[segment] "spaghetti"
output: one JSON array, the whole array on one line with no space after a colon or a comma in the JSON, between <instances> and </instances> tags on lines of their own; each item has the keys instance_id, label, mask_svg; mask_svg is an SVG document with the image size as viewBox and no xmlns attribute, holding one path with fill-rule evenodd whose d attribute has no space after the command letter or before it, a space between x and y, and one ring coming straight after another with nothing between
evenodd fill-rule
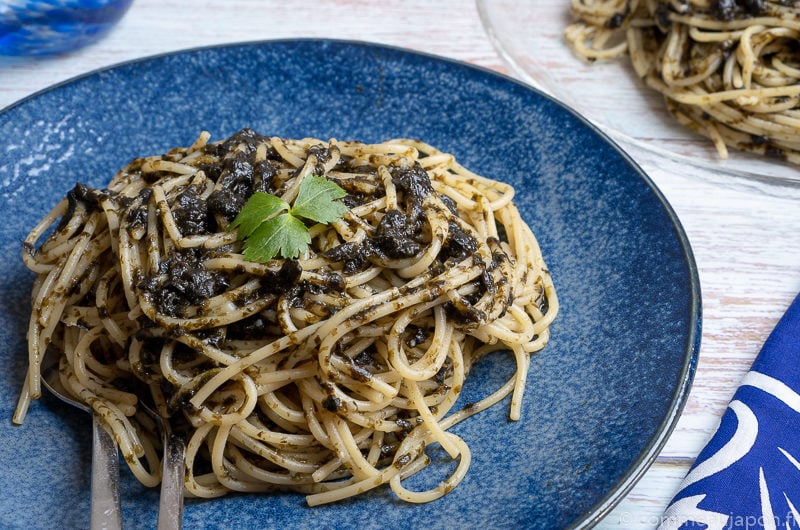
<instances>
[{"instance_id":1,"label":"spaghetti","mask_svg":"<svg viewBox=\"0 0 800 530\"><path fill-rule=\"evenodd\" d=\"M565 30L567 40L578 54L591 60L612 58L627 54L637 75L650 87L663 95L669 111L681 124L713 140L720 157L727 158L728 147L783 159L795 164L800 163L800 4L792 0L683 0L679 1L635 0L572 0L572 13L578 19Z\"/></svg>"},{"instance_id":2,"label":"spaghetti","mask_svg":"<svg viewBox=\"0 0 800 530\"><path fill-rule=\"evenodd\" d=\"M209 143L205 132L190 147L174 149L164 155L135 160L115 175L105 190L78 185L31 231L23 246L24 263L36 274L29 332L29 370L14 421L21 422L30 399L40 394L40 362L47 347L61 352L59 372L65 389L92 408L117 441L135 477L150 487L160 482L159 432L139 403L147 401L188 437L185 487L189 495L210 498L232 492L287 490L305 492L310 506L332 502L387 484L402 499L414 503L435 500L456 486L469 468L470 448L449 427L511 395L510 418L519 419L530 355L544 347L559 304L535 238L513 204L514 188L469 172L447 154L417 141L395 140L378 144L264 137L246 128L223 142ZM229 226L249 196L258 190L287 198L307 174L327 177L347 191L348 213L338 222L310 227L311 247L297 259L275 259L262 263L243 260L240 241ZM482 355L510 349L516 361L516 374L483 400L457 410L453 407L472 366ZM410 492L401 481L427 465L426 445L436 442L459 464L449 478L428 492Z\"/></svg>"}]
</instances>

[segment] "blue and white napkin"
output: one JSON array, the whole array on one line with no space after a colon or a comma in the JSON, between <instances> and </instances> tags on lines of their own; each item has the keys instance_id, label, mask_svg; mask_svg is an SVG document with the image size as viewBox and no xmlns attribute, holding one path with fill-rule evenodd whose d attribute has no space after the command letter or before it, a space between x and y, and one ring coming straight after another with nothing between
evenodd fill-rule
<instances>
[{"instance_id":1,"label":"blue and white napkin","mask_svg":"<svg viewBox=\"0 0 800 530\"><path fill-rule=\"evenodd\" d=\"M682 483L679 491L664 514L659 530L692 530L753 529L800 530L800 295L798 295L767 340L751 368L744 378L722 418L719 428L700 454Z\"/></svg>"}]
</instances>

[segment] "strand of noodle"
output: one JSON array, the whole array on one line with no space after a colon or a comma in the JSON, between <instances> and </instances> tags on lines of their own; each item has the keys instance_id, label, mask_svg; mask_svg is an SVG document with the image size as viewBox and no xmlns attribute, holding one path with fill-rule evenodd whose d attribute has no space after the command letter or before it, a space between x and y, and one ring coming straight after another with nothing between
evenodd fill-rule
<instances>
[{"instance_id":1,"label":"strand of noodle","mask_svg":"<svg viewBox=\"0 0 800 530\"><path fill-rule=\"evenodd\" d=\"M230 379L236 379L240 380L242 384L242 388L245 392L245 399L238 411L226 413L215 412L201 405L204 401L199 401L196 405L193 403L197 410L196 414L204 422L213 424L222 427L227 427L242 421L253 412L257 404L258 398L258 393L255 384L250 377L242 373L240 373Z\"/></svg>"},{"instance_id":2,"label":"strand of noodle","mask_svg":"<svg viewBox=\"0 0 800 530\"><path fill-rule=\"evenodd\" d=\"M246 480L250 477L243 473L229 461L225 457L225 453L228 446L228 439L233 426L231 425L221 427L216 431L212 445L211 457L212 467L219 483L229 490L241 492L250 492L263 491L266 486L252 480Z\"/></svg>"},{"instance_id":3,"label":"strand of noodle","mask_svg":"<svg viewBox=\"0 0 800 530\"><path fill-rule=\"evenodd\" d=\"M290 151L286 142L278 137L272 137L269 141L270 144L281 157L287 162L296 168L302 166L305 161L301 158Z\"/></svg>"},{"instance_id":4,"label":"strand of noodle","mask_svg":"<svg viewBox=\"0 0 800 530\"><path fill-rule=\"evenodd\" d=\"M342 487L329 491L307 495L306 500L308 506L313 507L335 502L367 492L388 482L392 476L397 474L401 471L393 466L384 469L376 476L348 483Z\"/></svg>"},{"instance_id":5,"label":"strand of noodle","mask_svg":"<svg viewBox=\"0 0 800 530\"><path fill-rule=\"evenodd\" d=\"M342 462L340 458L334 457L314 471L312 475L312 480L316 483L321 483L329 478L335 472L342 467ZM352 477L351 483L359 479Z\"/></svg>"},{"instance_id":6,"label":"strand of noodle","mask_svg":"<svg viewBox=\"0 0 800 530\"><path fill-rule=\"evenodd\" d=\"M697 27L701 29L722 31L743 30L750 26L755 25L773 27L778 26L796 30L800 30L800 21L795 19L771 17L762 17L756 16L743 19L733 19L725 21L714 20L698 16L689 16L672 13L670 16L670 20L684 25Z\"/></svg>"},{"instance_id":7,"label":"strand of noodle","mask_svg":"<svg viewBox=\"0 0 800 530\"><path fill-rule=\"evenodd\" d=\"M40 290L35 303L36 307L44 307L45 311L39 313L37 320L43 327L31 326L36 332L29 337L29 343L37 345L29 347L29 364L36 368L29 373L29 388L32 396L38 398L41 394L39 371L42 353L46 347L46 343L41 345L40 340L48 342L64 310L69 286L84 252L89 245L96 226L95 217L91 217L87 222L81 232L77 237L73 248L62 267L52 270L58 272L57 278L52 284L52 288ZM43 304L46 297L48 304Z\"/></svg>"},{"instance_id":8,"label":"strand of noodle","mask_svg":"<svg viewBox=\"0 0 800 530\"><path fill-rule=\"evenodd\" d=\"M654 60L651 54L645 48L645 39L644 32L640 29L632 27L626 31L626 39L628 46L628 54L635 72L640 77L645 77L649 71Z\"/></svg>"},{"instance_id":9,"label":"strand of noodle","mask_svg":"<svg viewBox=\"0 0 800 530\"><path fill-rule=\"evenodd\" d=\"M91 216L82 204L77 203L70 217L66 220L66 224L62 226L64 222L63 218L53 230L57 230L57 237L46 240L36 252L40 261L53 262L58 260L69 254L72 249L72 240L79 231L83 229L87 221Z\"/></svg>"},{"instance_id":10,"label":"strand of noodle","mask_svg":"<svg viewBox=\"0 0 800 530\"><path fill-rule=\"evenodd\" d=\"M302 169L298 171L296 177L292 180L290 185L284 190L281 196L283 200L289 203L293 203L299 192L300 186L305 177L313 172L317 164L317 157L314 155L309 155L302 166Z\"/></svg>"},{"instance_id":11,"label":"strand of noodle","mask_svg":"<svg viewBox=\"0 0 800 530\"><path fill-rule=\"evenodd\" d=\"M73 367L80 382L87 385L89 376L87 370L87 365L93 374L102 378L112 380L118 375L119 371L112 366L108 366L96 361L91 351L91 344L103 337L102 333L104 329L102 326L95 326L83 333L75 348L81 352L80 356L81 364L74 363Z\"/></svg>"},{"instance_id":12,"label":"strand of noodle","mask_svg":"<svg viewBox=\"0 0 800 530\"><path fill-rule=\"evenodd\" d=\"M428 222L430 226L431 238L429 244L421 256L417 256L415 262L411 265L401 267L396 273L402 278L413 278L429 270L430 266L438 255L444 242L447 238L449 231L447 220L443 211L433 206L436 202L442 202L427 195L423 202L422 208L428 212L426 216Z\"/></svg>"},{"instance_id":13,"label":"strand of noodle","mask_svg":"<svg viewBox=\"0 0 800 530\"><path fill-rule=\"evenodd\" d=\"M238 361L238 357L231 355L207 342L190 333L185 333L175 337L175 340L191 348L216 363L224 365L230 365Z\"/></svg>"},{"instance_id":14,"label":"strand of noodle","mask_svg":"<svg viewBox=\"0 0 800 530\"><path fill-rule=\"evenodd\" d=\"M485 235L481 238L486 239L491 238L498 239L497 223L495 221L495 211L491 206L487 198L483 195L479 195L476 200L479 204L479 212L483 214L484 218L484 223L487 229Z\"/></svg>"},{"instance_id":15,"label":"strand of noodle","mask_svg":"<svg viewBox=\"0 0 800 530\"><path fill-rule=\"evenodd\" d=\"M380 472L366 460L354 440L352 434L344 421L338 416L331 414L325 414L323 417L323 423L339 458L342 462L352 473L357 480L362 480L375 477Z\"/></svg>"},{"instance_id":16,"label":"strand of noodle","mask_svg":"<svg viewBox=\"0 0 800 530\"><path fill-rule=\"evenodd\" d=\"M162 237L159 231L160 226L158 221L159 217L159 213L158 208L148 207L147 210L146 250L148 269L152 275L159 271L159 266L161 262L161 249Z\"/></svg>"},{"instance_id":17,"label":"strand of noodle","mask_svg":"<svg viewBox=\"0 0 800 530\"><path fill-rule=\"evenodd\" d=\"M477 402L469 404L468 406L442 419L439 423L444 430L447 430L454 425L470 417L483 411L499 402L507 396L513 391L513 387L515 383L515 377L512 377L493 393Z\"/></svg>"},{"instance_id":18,"label":"strand of noodle","mask_svg":"<svg viewBox=\"0 0 800 530\"><path fill-rule=\"evenodd\" d=\"M197 168L188 165L157 158L159 159L148 159L141 167L141 172L146 173L164 172L175 173L181 175L192 175L197 172Z\"/></svg>"},{"instance_id":19,"label":"strand of noodle","mask_svg":"<svg viewBox=\"0 0 800 530\"><path fill-rule=\"evenodd\" d=\"M686 29L677 24L673 24L671 30L667 35L661 66L662 78L666 85L670 86L674 86L676 72L680 67L679 63L682 53L686 46Z\"/></svg>"},{"instance_id":20,"label":"strand of noodle","mask_svg":"<svg viewBox=\"0 0 800 530\"><path fill-rule=\"evenodd\" d=\"M314 436L310 434L296 434L277 432L273 432L263 427L258 427L254 425L253 425L250 420L241 422L235 426L234 432L234 437L238 437L237 432L241 433L242 438L246 437L265 444L263 448L264 454L258 453L260 455L294 472L312 473L314 469L306 467L307 463L303 461L290 462L279 454L275 449L269 448L267 444L287 449L295 447L305 448L314 444L315 440ZM274 456L265 456L267 453Z\"/></svg>"},{"instance_id":21,"label":"strand of noodle","mask_svg":"<svg viewBox=\"0 0 800 530\"><path fill-rule=\"evenodd\" d=\"M541 321L534 323L534 330L536 334L540 334L547 330L554 320L559 308L557 293L551 281L545 282L545 295L548 301L548 310L542 317Z\"/></svg>"},{"instance_id":22,"label":"strand of noodle","mask_svg":"<svg viewBox=\"0 0 800 530\"><path fill-rule=\"evenodd\" d=\"M30 390L30 383L32 379L30 372L32 371L30 367L26 370L26 374L17 404L12 417L12 423L19 425L23 423L30 405L32 394Z\"/></svg>"},{"instance_id":23,"label":"strand of noodle","mask_svg":"<svg viewBox=\"0 0 800 530\"><path fill-rule=\"evenodd\" d=\"M515 361L516 359L517 369L515 373L515 381L512 393L509 416L510 420L515 421L519 420L521 416L522 399L526 384L528 371L530 363L530 359L528 355L518 343L513 343L509 345L514 353Z\"/></svg>"},{"instance_id":24,"label":"strand of noodle","mask_svg":"<svg viewBox=\"0 0 800 530\"><path fill-rule=\"evenodd\" d=\"M201 150L208 142L211 136L210 132L203 130L198 136L194 143L188 148L188 152L190 153Z\"/></svg>"},{"instance_id":25,"label":"strand of noodle","mask_svg":"<svg viewBox=\"0 0 800 530\"><path fill-rule=\"evenodd\" d=\"M100 399L89 390L80 385L71 370L62 359L59 369L59 375L64 388L81 399L90 406L100 422L112 436L126 460L130 464L137 463L132 470L138 479L146 483L154 480L153 475L148 472L138 463L139 458L146 455L144 447L137 433L126 416L110 401Z\"/></svg>"},{"instance_id":26,"label":"strand of noodle","mask_svg":"<svg viewBox=\"0 0 800 530\"><path fill-rule=\"evenodd\" d=\"M51 291L53 286L57 280L63 266L63 262L47 273L45 279L41 282L32 302L32 312L27 333L29 361L28 380L24 388L30 393L30 397L37 399L41 396L40 373L41 358L49 340L47 336L43 336L43 327L40 322L42 302Z\"/></svg>"},{"instance_id":27,"label":"strand of noodle","mask_svg":"<svg viewBox=\"0 0 800 530\"><path fill-rule=\"evenodd\" d=\"M789 65L785 62L779 57L773 57L772 62L773 67L790 78L795 79L800 78L800 69Z\"/></svg>"},{"instance_id":28,"label":"strand of noodle","mask_svg":"<svg viewBox=\"0 0 800 530\"><path fill-rule=\"evenodd\" d=\"M292 473L268 471L249 462L239 450L232 444L225 449L230 452L235 466L239 471L248 475L257 481L267 485L292 486L303 484L311 485L312 481L304 476ZM257 448L251 446L252 439L246 438L242 439L235 436L235 427L231 432L230 438L235 439L237 445L241 444L243 448L254 453L257 453Z\"/></svg>"},{"instance_id":29,"label":"strand of noodle","mask_svg":"<svg viewBox=\"0 0 800 530\"><path fill-rule=\"evenodd\" d=\"M366 388L375 391L374 403L372 407L364 408L358 408L363 412L382 408L384 404L389 402L398 392L398 388L383 380L379 374L373 375L366 373L359 373L359 378L364 380L359 384L351 384L351 388L361 387L359 392L366 395ZM349 369L353 369L352 362L346 361L338 357L332 357L330 361L332 369L337 372L342 373ZM390 379L400 380L390 374L389 374Z\"/></svg>"},{"instance_id":30,"label":"strand of noodle","mask_svg":"<svg viewBox=\"0 0 800 530\"><path fill-rule=\"evenodd\" d=\"M380 177L384 187L385 195L385 206L386 210L397 210L398 206L396 187L395 186L391 175L385 165L378 168L378 174Z\"/></svg>"},{"instance_id":31,"label":"strand of noodle","mask_svg":"<svg viewBox=\"0 0 800 530\"><path fill-rule=\"evenodd\" d=\"M117 278L115 269L109 268L101 277L96 286L95 302L97 307L98 316L103 315L100 320L109 338L120 347L124 347L128 337L128 333L124 332L120 326L110 314L108 302L109 285L113 282L115 286L119 285Z\"/></svg>"},{"instance_id":32,"label":"strand of noodle","mask_svg":"<svg viewBox=\"0 0 800 530\"><path fill-rule=\"evenodd\" d=\"M452 340L450 344L450 356L452 368L452 373L449 384L449 391L444 395L444 399L437 405L437 416L440 422L449 412L459 398L466 376L463 356L462 341L458 340ZM446 427L440 423L440 424L445 431Z\"/></svg>"},{"instance_id":33,"label":"strand of noodle","mask_svg":"<svg viewBox=\"0 0 800 530\"><path fill-rule=\"evenodd\" d=\"M446 479L430 490L423 492L414 492L405 488L401 482L401 476L395 475L388 481L393 492L399 497L407 502L416 503L423 503L430 502L442 497L457 486L465 476L471 463L471 453L467 444L459 437L451 433L444 432L444 434L457 449L459 457L459 462L455 471Z\"/></svg>"},{"instance_id":34,"label":"strand of noodle","mask_svg":"<svg viewBox=\"0 0 800 530\"><path fill-rule=\"evenodd\" d=\"M375 431L372 437L372 441L367 457L367 461L372 465L376 467L381 456L382 450L384 443L384 433L380 431Z\"/></svg>"},{"instance_id":35,"label":"strand of noodle","mask_svg":"<svg viewBox=\"0 0 800 530\"><path fill-rule=\"evenodd\" d=\"M693 25L688 28L690 38L697 42L723 42L727 40L733 41L739 39L743 31L743 30L722 31L724 30L716 31L704 31Z\"/></svg>"},{"instance_id":36,"label":"strand of noodle","mask_svg":"<svg viewBox=\"0 0 800 530\"><path fill-rule=\"evenodd\" d=\"M223 496L227 492L216 479L214 475L208 476L204 476L205 480L194 475L194 462L201 447L212 430L216 430L217 426L210 424L198 426L187 443L185 463L187 476L186 474L185 486L188 492L196 497L205 498L211 498ZM207 482L203 485L201 482Z\"/></svg>"},{"instance_id":37,"label":"strand of noodle","mask_svg":"<svg viewBox=\"0 0 800 530\"><path fill-rule=\"evenodd\" d=\"M360 159L368 159L372 155L384 155L387 153L393 153L395 158L406 158L413 161L419 158L417 150L401 141L396 141L390 140L386 142L374 144L364 144L357 142L353 142L341 141L337 143L343 155L349 156ZM373 163L377 166L382 165L388 165L381 163Z\"/></svg>"},{"instance_id":38,"label":"strand of noodle","mask_svg":"<svg viewBox=\"0 0 800 530\"><path fill-rule=\"evenodd\" d=\"M403 378L413 381L423 381L431 378L439 371L447 355L449 345L453 331L452 325L448 325L442 303L445 297L440 297L428 303L415 306L407 309L397 316L396 320L389 333L387 346L390 364ZM407 326L418 316L432 308L434 313L434 335L430 346L423 356L410 365L400 342L400 337Z\"/></svg>"},{"instance_id":39,"label":"strand of noodle","mask_svg":"<svg viewBox=\"0 0 800 530\"><path fill-rule=\"evenodd\" d=\"M383 469L375 476L354 482L344 487L328 492L310 495L306 497L306 501L309 506L317 506L334 502L366 492L388 482L395 476L399 474L404 467L414 461L422 454L423 450L422 444L418 440L418 436L414 436L413 431L403 442L401 446L405 448L415 442L414 447L410 448L404 454L408 455L408 460L403 464L396 460L394 464Z\"/></svg>"},{"instance_id":40,"label":"strand of noodle","mask_svg":"<svg viewBox=\"0 0 800 530\"><path fill-rule=\"evenodd\" d=\"M143 457L138 457L131 464L128 456L123 453L123 456L137 480L146 487L154 488L162 481L162 469L159 454L149 438L137 436L143 449ZM142 458L146 461L147 466L142 465Z\"/></svg>"},{"instance_id":41,"label":"strand of noodle","mask_svg":"<svg viewBox=\"0 0 800 530\"><path fill-rule=\"evenodd\" d=\"M54 225L58 218L63 217L67 211L68 201L63 199L33 228L23 242L22 258L26 267L32 271L38 274L47 272L57 265L43 262L39 257L34 257L34 253L35 245L41 237L50 227ZM61 233L60 236L66 238L68 235Z\"/></svg>"},{"instance_id":42,"label":"strand of noodle","mask_svg":"<svg viewBox=\"0 0 800 530\"><path fill-rule=\"evenodd\" d=\"M744 88L750 88L752 79L753 71L755 67L756 59L757 54L753 48L752 38L754 33L763 31L766 27L757 25L753 25L746 28L742 33L736 51L737 58L742 67L742 80Z\"/></svg>"},{"instance_id":43,"label":"strand of noodle","mask_svg":"<svg viewBox=\"0 0 800 530\"><path fill-rule=\"evenodd\" d=\"M437 420L426 405L423 397L415 381L405 380L404 385L414 406L422 418L425 426L434 440L438 442L447 453L454 459L459 455L460 447L447 434L441 427Z\"/></svg>"},{"instance_id":44,"label":"strand of noodle","mask_svg":"<svg viewBox=\"0 0 800 530\"><path fill-rule=\"evenodd\" d=\"M127 306L132 309L139 306L137 294L134 292L133 288L136 283L134 271L141 270L141 263L136 245L130 241L128 232L123 224L120 228L118 235L119 241L118 254L119 252L119 263L120 275L122 279L122 285L126 296Z\"/></svg>"},{"instance_id":45,"label":"strand of noodle","mask_svg":"<svg viewBox=\"0 0 800 530\"><path fill-rule=\"evenodd\" d=\"M315 376L316 368L312 362L289 369L277 370L266 372L259 372L254 379L258 386L280 383L284 385L302 379Z\"/></svg>"},{"instance_id":46,"label":"strand of noodle","mask_svg":"<svg viewBox=\"0 0 800 530\"><path fill-rule=\"evenodd\" d=\"M304 414L302 410L297 410L289 408L275 393L270 393L265 395L261 395L261 400L279 416L288 421L295 424L300 424L304 419Z\"/></svg>"},{"instance_id":47,"label":"strand of noodle","mask_svg":"<svg viewBox=\"0 0 800 530\"><path fill-rule=\"evenodd\" d=\"M173 353L175 350L175 342L171 341L165 343L162 348L159 363L162 376L173 385L177 387L181 387L189 383L192 378L182 374L173 366Z\"/></svg>"},{"instance_id":48,"label":"strand of noodle","mask_svg":"<svg viewBox=\"0 0 800 530\"><path fill-rule=\"evenodd\" d=\"M318 443L331 451L333 447L328 435L318 417L317 411L311 395L303 390L303 385L308 380L303 380L299 386L301 393L301 402L307 422L309 431Z\"/></svg>"},{"instance_id":49,"label":"strand of noodle","mask_svg":"<svg viewBox=\"0 0 800 530\"><path fill-rule=\"evenodd\" d=\"M314 333L322 323L310 325L291 336L284 336L257 350L246 357L241 359L226 367L205 383L196 393L189 402L195 407L198 407L204 401L220 386L235 375L240 373L246 368L280 351L285 349L291 345L304 340Z\"/></svg>"},{"instance_id":50,"label":"strand of noodle","mask_svg":"<svg viewBox=\"0 0 800 530\"><path fill-rule=\"evenodd\" d=\"M171 240L175 243L178 248L192 248L202 246L208 248L215 248L223 245L235 243L237 236L235 232L222 232L209 236L183 236L178 227L168 203L166 196L162 187L156 184L152 187L153 195L157 210L163 226Z\"/></svg>"}]
</instances>

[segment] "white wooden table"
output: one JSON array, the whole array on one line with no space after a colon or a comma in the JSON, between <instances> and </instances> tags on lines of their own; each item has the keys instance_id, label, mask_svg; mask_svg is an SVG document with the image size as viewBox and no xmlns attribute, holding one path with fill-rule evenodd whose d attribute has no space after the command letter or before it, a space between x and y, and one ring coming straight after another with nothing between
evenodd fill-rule
<instances>
[{"instance_id":1,"label":"white wooden table","mask_svg":"<svg viewBox=\"0 0 800 530\"><path fill-rule=\"evenodd\" d=\"M662 160L637 151L632 153L673 205L688 235L698 264L703 300L703 328L701 352L693 389L678 425L655 464L612 513L597 528L650 529L656 527L664 509L696 455L713 432L729 400L769 332L800 289L800 188L727 176ZM284 0L137 0L119 26L101 42L67 56L44 60L0 58L0 108L38 90L81 73L126 60L184 48L230 42L293 37L327 37L352 39L396 45L481 65L505 73L510 72L488 40L472 0L413 0L288 2Z\"/></svg>"}]
</instances>

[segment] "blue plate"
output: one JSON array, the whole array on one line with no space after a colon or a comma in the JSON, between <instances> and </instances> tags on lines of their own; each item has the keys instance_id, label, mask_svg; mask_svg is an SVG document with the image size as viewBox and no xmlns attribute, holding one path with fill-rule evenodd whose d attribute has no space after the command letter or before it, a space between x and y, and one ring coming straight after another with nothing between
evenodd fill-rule
<instances>
[{"instance_id":1,"label":"blue plate","mask_svg":"<svg viewBox=\"0 0 800 530\"><path fill-rule=\"evenodd\" d=\"M574 112L527 86L485 70L449 60L372 44L321 40L295 40L241 44L188 51L132 62L83 76L30 97L0 113L0 208L5 220L0 227L2 250L0 413L0 484L0 527L87 527L89 514L90 418L48 397L33 404L23 427L12 427L10 419L26 368L25 334L32 276L20 263L20 243L31 227L78 181L101 187L134 156L161 153L175 146L190 144L204 128L219 140L246 126L271 135L377 141L394 137L417 137L454 154L469 169L516 186L518 206L538 237L561 299L561 313L552 328L552 342L532 362L521 422L509 422L507 402L456 427L473 451L473 463L465 480L449 495L428 505L405 505L386 489L330 506L307 508L301 495L236 495L214 500L186 500L185 527L292 528L425 528L522 527L547 529L591 526L607 513L651 464L675 424L687 396L696 363L700 333L700 288L691 250L677 218L653 183L621 150ZM125 528L153 528L156 520L158 491L144 489L123 469L123 504ZM481 361L465 390L465 400L475 399L508 374L512 364L500 354ZM415 484L442 479L442 470L430 469Z\"/></svg>"}]
</instances>

